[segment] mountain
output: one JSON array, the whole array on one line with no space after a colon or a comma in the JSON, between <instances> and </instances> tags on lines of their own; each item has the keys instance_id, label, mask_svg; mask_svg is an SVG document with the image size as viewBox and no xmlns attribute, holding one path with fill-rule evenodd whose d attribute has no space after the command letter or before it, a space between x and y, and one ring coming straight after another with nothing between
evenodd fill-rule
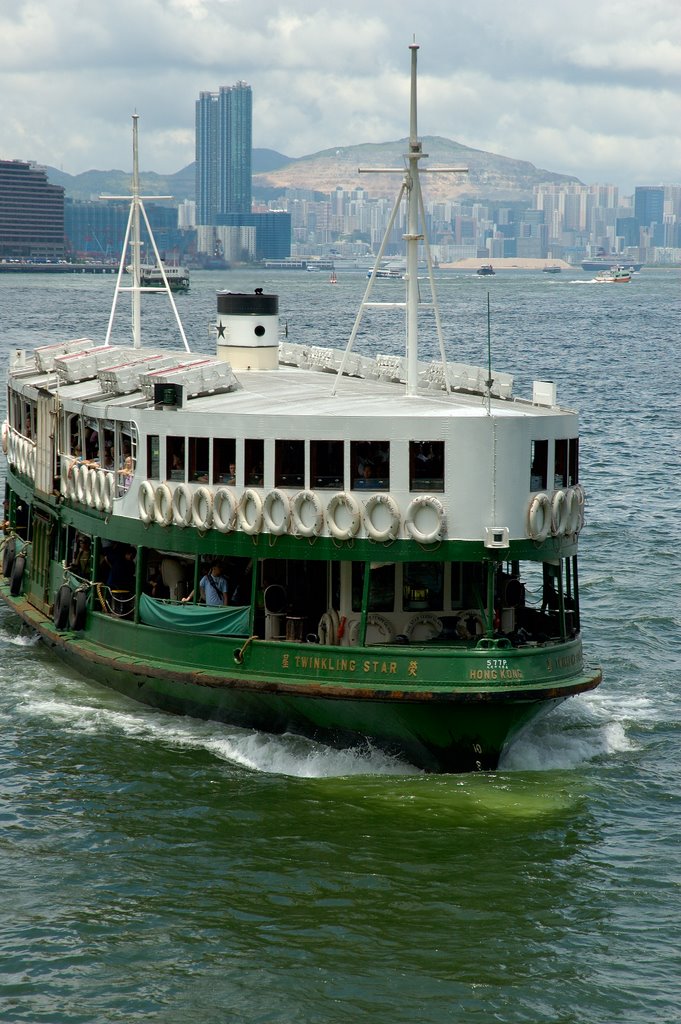
<instances>
[{"instance_id":1,"label":"mountain","mask_svg":"<svg viewBox=\"0 0 681 1024\"><path fill-rule=\"evenodd\" d=\"M80 200L98 199L102 194L128 195L130 189L131 172L114 169L106 171L90 170L73 176L50 166L46 168L49 182L64 187L67 197ZM171 195L177 204L187 199L194 199L195 187L195 163L191 164L173 174L163 175L152 172L140 172L141 191L145 195ZM252 153L253 175L263 172L273 172L282 166L294 166L296 161L272 149L254 149Z\"/></svg>"},{"instance_id":2,"label":"mountain","mask_svg":"<svg viewBox=\"0 0 681 1024\"><path fill-rule=\"evenodd\" d=\"M422 179L424 191L429 200L460 198L501 201L531 199L533 187L537 184L567 182L582 184L576 177L538 168L530 163L470 148L443 137L430 136L422 138L423 150L429 157L421 163L423 167L465 166L469 169L466 175L429 174ZM344 147L325 150L283 165L279 168L254 174L254 187L280 190L293 188L329 193L339 186L347 190L362 187L373 196L395 196L399 176L382 174L360 175L357 167L404 167L403 154L408 150L408 138L392 142Z\"/></svg>"},{"instance_id":3,"label":"mountain","mask_svg":"<svg viewBox=\"0 0 681 1024\"><path fill-rule=\"evenodd\" d=\"M271 149L253 149L253 185L255 194L275 195L291 188L328 194L338 187L349 190L361 187L373 196L395 196L399 180L397 175L374 174L365 176L358 174L358 167L403 167L408 140L334 148L293 160ZM443 137L427 136L422 139L424 153L429 154L422 166L467 166L469 171L467 175L431 174L424 177L424 190L428 200L466 198L478 201L514 201L531 199L533 187L541 183L581 183L576 177L538 168L530 163L470 148ZM99 171L95 169L73 176L47 166L48 181L63 186L68 197L84 200L97 198L103 194L127 195L130 185L130 173L119 170ZM195 167L193 163L173 174L163 175L152 172L140 172L141 187L144 195L172 195L176 203L195 198Z\"/></svg>"}]
</instances>

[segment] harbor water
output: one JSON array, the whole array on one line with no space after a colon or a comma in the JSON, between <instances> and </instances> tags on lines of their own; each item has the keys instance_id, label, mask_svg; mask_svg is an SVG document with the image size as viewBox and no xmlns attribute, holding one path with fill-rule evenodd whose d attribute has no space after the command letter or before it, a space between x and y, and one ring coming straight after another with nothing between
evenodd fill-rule
<instances>
[{"instance_id":1,"label":"harbor water","mask_svg":"<svg viewBox=\"0 0 681 1024\"><path fill-rule=\"evenodd\" d=\"M339 752L292 736L278 737L165 715L132 703L67 669L3 608L0 615L0 1021L28 1024L361 1024L612 1024L671 1024L681 1021L681 842L681 706L680 487L681 417L678 400L681 271L645 269L625 286L592 285L585 273L498 272L492 279L461 272L438 274L448 358L487 366L487 295L493 366L513 374L515 394L529 396L534 378L556 382L559 402L581 412L580 473L587 495L585 528L579 543L584 648L605 673L600 689L568 701L521 736L494 774L431 776L369 749ZM343 347L367 281L364 273L313 274L246 271L193 274L190 293L175 297L191 346L212 352L216 289L277 291L289 341ZM104 339L114 278L84 275L54 279L38 275L0 276L0 357L5 363L10 350L73 337ZM396 352L404 335L397 314L374 311L356 342L360 352ZM164 296L144 296L145 341L165 344L173 333ZM377 282L380 298L400 298L401 281ZM116 338L129 337L126 297L121 298Z\"/></svg>"}]
</instances>

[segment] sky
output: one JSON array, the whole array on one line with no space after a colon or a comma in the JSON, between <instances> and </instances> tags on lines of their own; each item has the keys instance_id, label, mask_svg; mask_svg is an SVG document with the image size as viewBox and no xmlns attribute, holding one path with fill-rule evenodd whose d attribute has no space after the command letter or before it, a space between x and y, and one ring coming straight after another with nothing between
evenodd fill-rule
<instances>
[{"instance_id":1,"label":"sky","mask_svg":"<svg viewBox=\"0 0 681 1024\"><path fill-rule=\"evenodd\" d=\"M253 89L253 145L298 157L337 147L404 138L408 132L409 43L419 43L419 135L440 135L470 147L533 163L539 168L576 176L585 183L616 184L627 195L638 184L681 183L681 3L677 0L653 0L622 4L621 0L570 0L565 5L526 0L411 0L141 0L0 0L0 158L36 161L74 174L91 169L131 169L131 113L140 114L140 169L172 174L194 160L194 104L200 93L245 80Z\"/></svg>"}]
</instances>

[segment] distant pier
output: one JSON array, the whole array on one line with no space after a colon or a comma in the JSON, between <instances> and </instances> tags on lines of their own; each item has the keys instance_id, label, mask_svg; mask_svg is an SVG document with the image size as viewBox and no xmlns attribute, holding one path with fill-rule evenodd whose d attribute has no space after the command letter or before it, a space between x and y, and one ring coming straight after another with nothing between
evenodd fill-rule
<instances>
[{"instance_id":1,"label":"distant pier","mask_svg":"<svg viewBox=\"0 0 681 1024\"><path fill-rule=\"evenodd\" d=\"M28 261L12 261L2 260L0 264L0 273L36 273L59 274L118 274L118 264L92 262L82 263L43 263Z\"/></svg>"}]
</instances>

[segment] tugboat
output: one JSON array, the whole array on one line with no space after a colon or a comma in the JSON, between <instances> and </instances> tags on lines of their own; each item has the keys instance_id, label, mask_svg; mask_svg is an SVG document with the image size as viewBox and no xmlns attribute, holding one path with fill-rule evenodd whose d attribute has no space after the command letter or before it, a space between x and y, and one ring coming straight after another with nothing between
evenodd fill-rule
<instances>
[{"instance_id":1,"label":"tugboat","mask_svg":"<svg viewBox=\"0 0 681 1024\"><path fill-rule=\"evenodd\" d=\"M217 292L215 357L191 355L168 287L182 344L177 351L141 347L141 297L138 238L133 231L132 333L128 347L109 344L120 275L104 344L80 337L12 355L8 380L8 416L1 431L7 470L0 598L66 662L104 684L153 707L275 732L294 731L336 745L369 742L429 771L494 770L504 749L535 716L599 684L602 672L584 661L577 548L584 521L585 492L579 480L578 414L557 404L555 383L535 381L529 398L515 398L510 375L491 369L447 361L418 174L424 155L416 127L416 43L411 46L410 131L400 192L376 264L377 269L402 200L407 202L406 271L401 301L371 303L375 275L369 280L344 352L280 335L276 294ZM363 356L352 351L365 310L387 307L405 312L406 354ZM421 305L436 323L440 360L423 362L418 345ZM133 117L132 226L140 223L137 118ZM427 262L430 297L417 273L420 244Z\"/></svg>"}]
</instances>

